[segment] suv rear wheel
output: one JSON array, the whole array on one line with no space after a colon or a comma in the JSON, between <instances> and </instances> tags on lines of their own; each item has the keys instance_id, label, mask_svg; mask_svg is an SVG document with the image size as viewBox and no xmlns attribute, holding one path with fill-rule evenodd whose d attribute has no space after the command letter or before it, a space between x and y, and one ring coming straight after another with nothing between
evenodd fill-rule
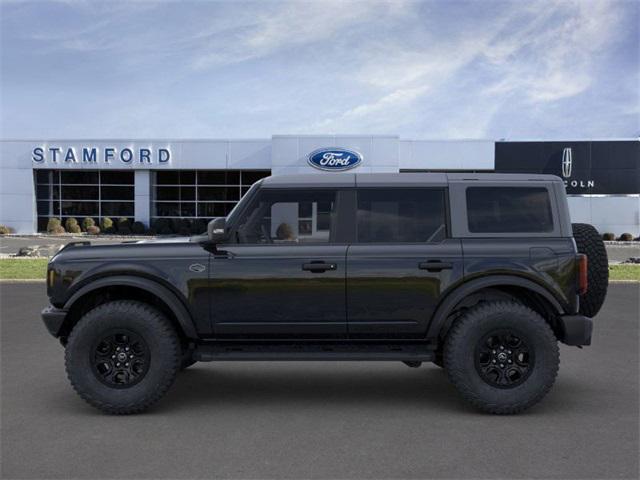
<instances>
[{"instance_id":1,"label":"suv rear wheel","mask_svg":"<svg viewBox=\"0 0 640 480\"><path fill-rule=\"evenodd\" d=\"M559 365L559 351L557 341L550 327L540 315L522 304L512 301L499 301L479 305L466 312L453 326L446 339L444 350L444 366L451 381L467 401L483 411L496 414L511 414L521 412L535 404L545 396L554 383Z\"/></svg>"},{"instance_id":2,"label":"suv rear wheel","mask_svg":"<svg viewBox=\"0 0 640 480\"><path fill-rule=\"evenodd\" d=\"M67 374L73 387L80 396L91 405L107 413L116 414L128 414L142 412L160 399L172 384L180 367L182 354L178 337L172 325L161 312L147 304L135 301L124 300L110 302L100 305L83 316L72 330L66 346L65 361Z\"/></svg>"}]
</instances>

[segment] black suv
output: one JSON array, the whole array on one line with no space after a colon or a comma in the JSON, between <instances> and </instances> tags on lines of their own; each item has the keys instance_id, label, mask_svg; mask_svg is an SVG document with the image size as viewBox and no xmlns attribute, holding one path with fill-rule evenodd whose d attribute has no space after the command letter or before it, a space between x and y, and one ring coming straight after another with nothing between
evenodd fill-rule
<instances>
[{"instance_id":1,"label":"black suv","mask_svg":"<svg viewBox=\"0 0 640 480\"><path fill-rule=\"evenodd\" d=\"M53 257L48 267L47 284L51 305L42 312L47 329L66 347L66 367L71 384L83 399L105 412L123 414L139 412L156 402L172 384L179 370L199 361L260 360L355 360L400 361L413 368L429 361L445 368L454 386L475 406L492 413L518 413L539 401L553 385L559 366L558 340L568 345L590 345L593 318L605 299L608 277L606 252L597 232L589 225L570 223L564 186L558 177L542 175L454 174L437 173L347 174L273 176L256 182L228 216L210 221L207 233L193 238L93 246L86 242L70 244Z\"/></svg>"}]
</instances>

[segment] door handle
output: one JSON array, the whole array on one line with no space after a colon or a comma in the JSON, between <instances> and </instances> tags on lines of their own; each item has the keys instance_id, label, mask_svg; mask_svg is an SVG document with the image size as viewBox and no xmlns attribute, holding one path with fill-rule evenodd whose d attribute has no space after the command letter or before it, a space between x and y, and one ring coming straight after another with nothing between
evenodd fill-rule
<instances>
[{"instance_id":1,"label":"door handle","mask_svg":"<svg viewBox=\"0 0 640 480\"><path fill-rule=\"evenodd\" d=\"M432 261L423 262L419 263L418 268L422 270L426 270L430 272L436 272L448 269L452 269L454 265L450 262Z\"/></svg>"},{"instance_id":2,"label":"door handle","mask_svg":"<svg viewBox=\"0 0 640 480\"><path fill-rule=\"evenodd\" d=\"M333 263L317 262L306 263L302 264L302 270L307 271L314 273L320 273L324 272L328 270L337 270L337 265Z\"/></svg>"}]
</instances>

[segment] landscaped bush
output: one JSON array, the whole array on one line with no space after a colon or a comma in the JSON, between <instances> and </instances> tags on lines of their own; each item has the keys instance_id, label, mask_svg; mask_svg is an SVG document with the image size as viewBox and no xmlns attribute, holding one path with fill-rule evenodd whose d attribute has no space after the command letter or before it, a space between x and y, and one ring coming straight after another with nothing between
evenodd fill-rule
<instances>
[{"instance_id":1,"label":"landscaped bush","mask_svg":"<svg viewBox=\"0 0 640 480\"><path fill-rule=\"evenodd\" d=\"M192 234L196 234L197 235L202 234L207 232L207 222L203 219L198 219L193 222L191 232L192 230Z\"/></svg>"},{"instance_id":2,"label":"landscaped bush","mask_svg":"<svg viewBox=\"0 0 640 480\"><path fill-rule=\"evenodd\" d=\"M92 226L87 227L86 232L91 235L98 235L100 232L101 231L99 227L94 225L90 225Z\"/></svg>"},{"instance_id":3,"label":"landscaped bush","mask_svg":"<svg viewBox=\"0 0 640 480\"><path fill-rule=\"evenodd\" d=\"M47 233L57 233L53 231L58 227L61 227L61 222L59 218L51 218L48 220L47 227ZM60 233L62 232L57 232Z\"/></svg>"},{"instance_id":4,"label":"landscaped bush","mask_svg":"<svg viewBox=\"0 0 640 480\"><path fill-rule=\"evenodd\" d=\"M75 217L71 217L66 219L65 224L66 231L70 233L81 233L81 229L78 223L77 219L73 218Z\"/></svg>"},{"instance_id":5,"label":"landscaped bush","mask_svg":"<svg viewBox=\"0 0 640 480\"><path fill-rule=\"evenodd\" d=\"M13 229L5 225L0 225L0 234L3 235L13 233Z\"/></svg>"},{"instance_id":6,"label":"landscaped bush","mask_svg":"<svg viewBox=\"0 0 640 480\"><path fill-rule=\"evenodd\" d=\"M620 241L633 241L633 235L630 233L623 233L619 238Z\"/></svg>"},{"instance_id":7,"label":"landscaped bush","mask_svg":"<svg viewBox=\"0 0 640 480\"><path fill-rule=\"evenodd\" d=\"M182 235L190 235L191 233L192 227L190 219L183 219L177 218L175 219L171 219L172 228L173 232Z\"/></svg>"},{"instance_id":8,"label":"landscaped bush","mask_svg":"<svg viewBox=\"0 0 640 480\"><path fill-rule=\"evenodd\" d=\"M117 232L120 234L126 235L131 234L131 226L130 222L128 218L122 217L117 220Z\"/></svg>"},{"instance_id":9,"label":"landscaped bush","mask_svg":"<svg viewBox=\"0 0 640 480\"><path fill-rule=\"evenodd\" d=\"M87 232L89 231L89 227L95 226L95 222L93 218L89 217L87 217L82 220L82 229Z\"/></svg>"},{"instance_id":10,"label":"landscaped bush","mask_svg":"<svg viewBox=\"0 0 640 480\"><path fill-rule=\"evenodd\" d=\"M114 233L115 230L114 227L112 219L109 217L103 217L102 219L100 228L103 233Z\"/></svg>"},{"instance_id":11,"label":"landscaped bush","mask_svg":"<svg viewBox=\"0 0 640 480\"><path fill-rule=\"evenodd\" d=\"M157 219L153 222L152 228L157 234L164 235L172 234L173 230L171 229L171 225L168 219L161 218Z\"/></svg>"},{"instance_id":12,"label":"landscaped bush","mask_svg":"<svg viewBox=\"0 0 640 480\"><path fill-rule=\"evenodd\" d=\"M615 234L610 232L608 232L603 234L603 240L606 241L611 241L615 240Z\"/></svg>"},{"instance_id":13,"label":"landscaped bush","mask_svg":"<svg viewBox=\"0 0 640 480\"><path fill-rule=\"evenodd\" d=\"M135 221L132 225L131 227L131 231L135 234L137 235L144 234L146 229L144 224L143 223L139 221Z\"/></svg>"},{"instance_id":14,"label":"landscaped bush","mask_svg":"<svg viewBox=\"0 0 640 480\"><path fill-rule=\"evenodd\" d=\"M57 225L53 227L52 228L52 229L47 231L51 234L57 235L66 233L65 232L65 228L61 225Z\"/></svg>"}]
</instances>

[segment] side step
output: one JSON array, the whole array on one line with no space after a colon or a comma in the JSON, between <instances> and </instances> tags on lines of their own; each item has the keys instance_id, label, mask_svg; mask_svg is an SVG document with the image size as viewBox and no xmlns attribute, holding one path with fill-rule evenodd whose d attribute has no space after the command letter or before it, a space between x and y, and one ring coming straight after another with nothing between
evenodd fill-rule
<instances>
[{"instance_id":1,"label":"side step","mask_svg":"<svg viewBox=\"0 0 640 480\"><path fill-rule=\"evenodd\" d=\"M195 346L194 359L198 361L342 361L392 361L415 362L428 362L434 360L434 353L432 347L425 343L344 343L320 342L316 343L294 342L255 343L217 342L209 342Z\"/></svg>"}]
</instances>

